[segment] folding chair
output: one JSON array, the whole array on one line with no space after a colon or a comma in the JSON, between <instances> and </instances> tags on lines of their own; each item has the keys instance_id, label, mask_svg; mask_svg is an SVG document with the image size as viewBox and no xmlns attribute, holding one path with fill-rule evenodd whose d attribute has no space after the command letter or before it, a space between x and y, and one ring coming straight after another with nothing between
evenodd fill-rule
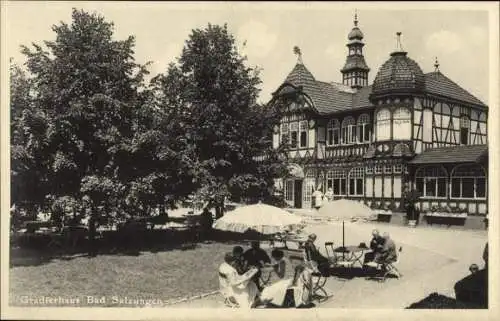
<instances>
[{"instance_id":1,"label":"folding chair","mask_svg":"<svg viewBox=\"0 0 500 321\"><path fill-rule=\"evenodd\" d=\"M307 268L311 269L312 273L311 274L311 278L312 284L310 285L310 289L311 299L317 298L320 303L322 299L327 299L329 296L324 287L328 278L322 274L318 269L318 265L316 261L311 260L309 254L305 248L304 250L304 263Z\"/></svg>"},{"instance_id":2,"label":"folding chair","mask_svg":"<svg viewBox=\"0 0 500 321\"><path fill-rule=\"evenodd\" d=\"M396 261L387 263L386 262L382 263L378 263L372 262L368 263L367 266L376 267L378 271L379 270L383 271L383 275L377 276L372 278L376 279L381 282L386 282L384 281L388 278L386 277L391 274L395 276L399 279L399 278L403 276L403 274L399 271L397 267L399 264L401 258L402 248L401 246L398 251L398 253Z\"/></svg>"},{"instance_id":3,"label":"folding chair","mask_svg":"<svg viewBox=\"0 0 500 321\"><path fill-rule=\"evenodd\" d=\"M331 266L334 267L340 267L349 268L353 266L354 262L349 260L343 260L345 259L339 260L339 259L335 251L334 246L334 242L325 242L325 248L327 256L331 262Z\"/></svg>"}]
</instances>

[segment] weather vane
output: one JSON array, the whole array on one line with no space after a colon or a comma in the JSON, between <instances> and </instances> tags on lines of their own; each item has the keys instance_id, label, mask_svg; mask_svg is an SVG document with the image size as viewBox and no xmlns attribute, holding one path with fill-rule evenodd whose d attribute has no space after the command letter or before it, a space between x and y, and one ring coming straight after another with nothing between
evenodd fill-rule
<instances>
[{"instance_id":1,"label":"weather vane","mask_svg":"<svg viewBox=\"0 0 500 321\"><path fill-rule=\"evenodd\" d=\"M403 48L401 42L401 38L402 32L398 32L396 33L397 37L397 41L396 50L399 51L403 51Z\"/></svg>"},{"instance_id":2,"label":"weather vane","mask_svg":"<svg viewBox=\"0 0 500 321\"><path fill-rule=\"evenodd\" d=\"M294 54L296 54L298 57L298 63L302 64L302 56L300 48L298 46L294 46L293 50Z\"/></svg>"},{"instance_id":3,"label":"weather vane","mask_svg":"<svg viewBox=\"0 0 500 321\"><path fill-rule=\"evenodd\" d=\"M435 59L434 68L435 66L435 72L439 72L439 64L438 59L436 56Z\"/></svg>"}]
</instances>

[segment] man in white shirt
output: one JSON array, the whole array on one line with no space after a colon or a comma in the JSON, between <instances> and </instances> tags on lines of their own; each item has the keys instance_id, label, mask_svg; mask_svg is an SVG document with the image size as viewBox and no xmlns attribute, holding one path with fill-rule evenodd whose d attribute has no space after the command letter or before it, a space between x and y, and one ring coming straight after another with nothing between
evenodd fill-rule
<instances>
[{"instance_id":1,"label":"man in white shirt","mask_svg":"<svg viewBox=\"0 0 500 321\"><path fill-rule=\"evenodd\" d=\"M258 270L256 269L252 269L242 275L238 275L236 268L232 265L235 263L235 259L232 253L226 253L224 260L226 261L219 266L219 277L220 291L226 300L232 300L236 301L237 305L242 308L252 308L256 305L259 292L255 283L251 279Z\"/></svg>"}]
</instances>

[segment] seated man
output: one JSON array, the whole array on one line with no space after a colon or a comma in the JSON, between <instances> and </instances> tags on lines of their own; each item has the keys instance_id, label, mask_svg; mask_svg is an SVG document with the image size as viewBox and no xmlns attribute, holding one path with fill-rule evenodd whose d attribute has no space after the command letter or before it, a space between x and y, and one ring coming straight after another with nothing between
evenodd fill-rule
<instances>
[{"instance_id":1,"label":"seated man","mask_svg":"<svg viewBox=\"0 0 500 321\"><path fill-rule=\"evenodd\" d=\"M220 291L226 300L230 300L232 303L236 303L240 308L253 308L258 302L258 296L259 292L256 285L251 279L256 270L250 271L246 274L239 276L234 266L235 262L234 256L230 253L226 253L224 259L224 263L221 264L219 268L219 279Z\"/></svg>"},{"instance_id":2,"label":"seated man","mask_svg":"<svg viewBox=\"0 0 500 321\"><path fill-rule=\"evenodd\" d=\"M383 247L384 241L385 241L383 237L382 237L377 229L372 230L372 239L370 243L370 249L373 251L365 254L364 261L365 264L369 262L371 262L375 259L375 255L381 251Z\"/></svg>"},{"instance_id":3,"label":"seated man","mask_svg":"<svg viewBox=\"0 0 500 321\"><path fill-rule=\"evenodd\" d=\"M387 264L397 261L397 252L395 244L388 233L384 233L383 238L384 239L382 247L376 252L373 262L369 262L365 265L372 267L376 267L381 266L384 271Z\"/></svg>"},{"instance_id":4,"label":"seated man","mask_svg":"<svg viewBox=\"0 0 500 321\"><path fill-rule=\"evenodd\" d=\"M483 260L485 261L485 265L483 269L477 271L472 268L471 271L471 275L468 276L457 282L454 287L456 300L467 303L471 303L478 307L488 308L488 245L487 243L483 252Z\"/></svg>"},{"instance_id":5,"label":"seated man","mask_svg":"<svg viewBox=\"0 0 500 321\"><path fill-rule=\"evenodd\" d=\"M259 290L262 291L262 286L260 283L261 269L265 263L272 263L268 255L264 250L260 248L260 241L251 241L251 248L246 251L243 255L244 260L245 260L248 267L256 267L259 271L254 275L253 280L256 284Z\"/></svg>"},{"instance_id":6,"label":"seated man","mask_svg":"<svg viewBox=\"0 0 500 321\"><path fill-rule=\"evenodd\" d=\"M329 259L322 255L316 247L314 243L317 238L316 234L310 234L307 240L304 245L305 253L307 261L311 261L316 262L318 270L322 275L328 275L330 267L330 263Z\"/></svg>"},{"instance_id":7,"label":"seated man","mask_svg":"<svg viewBox=\"0 0 500 321\"><path fill-rule=\"evenodd\" d=\"M240 246L235 246L232 251L235 261L234 265L237 271L240 275L245 273L248 269L247 263L243 256L243 252L244 252L243 248Z\"/></svg>"}]
</instances>

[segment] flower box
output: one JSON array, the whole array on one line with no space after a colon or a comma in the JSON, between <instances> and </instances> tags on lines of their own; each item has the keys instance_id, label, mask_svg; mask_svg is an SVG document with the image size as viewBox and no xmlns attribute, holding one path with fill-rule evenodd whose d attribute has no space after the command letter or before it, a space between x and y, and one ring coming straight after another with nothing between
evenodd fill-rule
<instances>
[{"instance_id":1,"label":"flower box","mask_svg":"<svg viewBox=\"0 0 500 321\"><path fill-rule=\"evenodd\" d=\"M380 211L376 213L377 215L377 221L380 222L390 222L392 216L392 212L388 211Z\"/></svg>"},{"instance_id":2,"label":"flower box","mask_svg":"<svg viewBox=\"0 0 500 321\"><path fill-rule=\"evenodd\" d=\"M456 225L463 226L465 223L466 218L467 220L467 213L448 213L434 212L430 212L425 214L425 218L427 223L430 225L436 224L447 225L448 227L452 225Z\"/></svg>"}]
</instances>

